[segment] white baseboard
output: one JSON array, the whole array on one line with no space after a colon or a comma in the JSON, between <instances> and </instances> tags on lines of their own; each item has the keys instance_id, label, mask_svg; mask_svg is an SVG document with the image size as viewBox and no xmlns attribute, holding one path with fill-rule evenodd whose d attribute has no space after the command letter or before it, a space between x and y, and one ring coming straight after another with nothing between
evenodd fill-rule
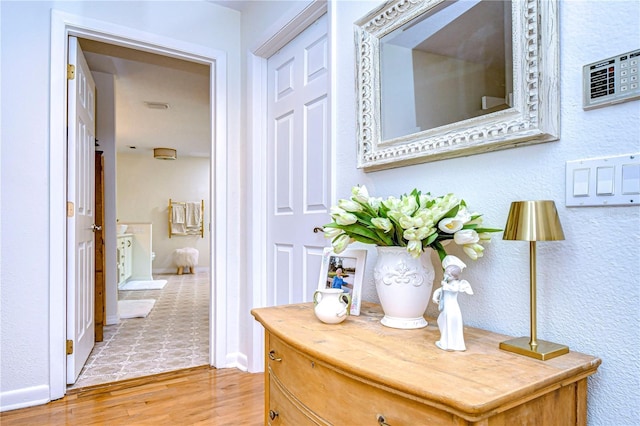
<instances>
[{"instance_id":1,"label":"white baseboard","mask_svg":"<svg viewBox=\"0 0 640 426\"><path fill-rule=\"evenodd\" d=\"M177 274L177 267L172 267L174 268L154 268L152 272L154 274ZM194 268L196 272L208 271L211 269L207 266L196 266ZM159 278L155 278L153 279L157 279Z\"/></svg>"},{"instance_id":2,"label":"white baseboard","mask_svg":"<svg viewBox=\"0 0 640 426\"><path fill-rule=\"evenodd\" d=\"M248 371L248 359L246 355L240 352L233 353L227 354L224 368L236 368L242 371Z\"/></svg>"},{"instance_id":3,"label":"white baseboard","mask_svg":"<svg viewBox=\"0 0 640 426\"><path fill-rule=\"evenodd\" d=\"M45 385L41 385L28 388L4 392L0 393L0 412L8 411L23 408L50 403L50 396L49 387Z\"/></svg>"},{"instance_id":4,"label":"white baseboard","mask_svg":"<svg viewBox=\"0 0 640 426\"><path fill-rule=\"evenodd\" d=\"M154 274L166 274L171 273L176 274L177 270L177 267L173 267L175 268L154 268L152 272Z\"/></svg>"},{"instance_id":5,"label":"white baseboard","mask_svg":"<svg viewBox=\"0 0 640 426\"><path fill-rule=\"evenodd\" d=\"M154 279L152 275L139 275L135 276L131 276L127 281L153 281Z\"/></svg>"},{"instance_id":6,"label":"white baseboard","mask_svg":"<svg viewBox=\"0 0 640 426\"><path fill-rule=\"evenodd\" d=\"M106 317L106 321L105 325L111 325L118 324L119 322L119 315L112 315Z\"/></svg>"}]
</instances>

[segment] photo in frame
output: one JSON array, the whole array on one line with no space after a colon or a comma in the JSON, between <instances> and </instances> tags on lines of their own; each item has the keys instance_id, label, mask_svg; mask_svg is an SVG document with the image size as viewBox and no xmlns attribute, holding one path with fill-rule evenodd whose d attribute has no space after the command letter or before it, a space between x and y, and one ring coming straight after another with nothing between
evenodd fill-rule
<instances>
[{"instance_id":1,"label":"photo in frame","mask_svg":"<svg viewBox=\"0 0 640 426\"><path fill-rule=\"evenodd\" d=\"M359 315L361 303L361 291L363 278L365 270L365 265L367 250L361 249L352 249L343 251L339 254L335 254L332 247L326 247L323 252L322 262L318 286L318 289L337 288L343 289L345 293L350 294L352 301L350 311L350 315Z\"/></svg>"}]
</instances>

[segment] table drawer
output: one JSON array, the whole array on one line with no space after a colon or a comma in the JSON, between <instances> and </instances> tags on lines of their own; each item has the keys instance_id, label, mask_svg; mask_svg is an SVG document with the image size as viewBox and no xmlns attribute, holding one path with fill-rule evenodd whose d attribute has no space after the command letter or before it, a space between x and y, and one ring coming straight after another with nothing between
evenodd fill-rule
<instances>
[{"instance_id":1,"label":"table drawer","mask_svg":"<svg viewBox=\"0 0 640 426\"><path fill-rule=\"evenodd\" d=\"M456 416L412 399L407 395L397 394L375 386L367 381L349 377L341 372L324 366L297 351L271 335L269 341L270 351L269 370L272 380L276 380L303 405L315 413L322 413L322 418L332 424L378 424L378 417L382 416L385 422L391 425L415 425L418 418L419 424L440 425L450 425L456 421Z\"/></svg>"},{"instance_id":2,"label":"table drawer","mask_svg":"<svg viewBox=\"0 0 640 426\"><path fill-rule=\"evenodd\" d=\"M296 401L295 397L289 394L281 385L276 378L270 376L269 383L269 406L267 410L268 422L269 425L278 426L292 425L293 426L328 426L329 424L302 406Z\"/></svg>"}]
</instances>

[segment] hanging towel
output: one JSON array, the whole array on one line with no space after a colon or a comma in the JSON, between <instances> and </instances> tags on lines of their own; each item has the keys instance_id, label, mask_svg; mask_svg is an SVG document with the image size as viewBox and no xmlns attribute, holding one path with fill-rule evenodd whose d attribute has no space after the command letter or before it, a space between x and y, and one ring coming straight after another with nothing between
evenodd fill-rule
<instances>
[{"instance_id":1,"label":"hanging towel","mask_svg":"<svg viewBox=\"0 0 640 426\"><path fill-rule=\"evenodd\" d=\"M180 204L176 204L172 205L172 223L179 224L184 224L185 222L185 206Z\"/></svg>"},{"instance_id":2,"label":"hanging towel","mask_svg":"<svg viewBox=\"0 0 640 426\"><path fill-rule=\"evenodd\" d=\"M186 228L184 224L182 223L176 223L172 222L171 225L171 233L174 234L185 234L186 232Z\"/></svg>"},{"instance_id":3,"label":"hanging towel","mask_svg":"<svg viewBox=\"0 0 640 426\"><path fill-rule=\"evenodd\" d=\"M196 202L186 202L186 226L192 228L196 227L199 228L201 221L201 207L200 203Z\"/></svg>"}]
</instances>

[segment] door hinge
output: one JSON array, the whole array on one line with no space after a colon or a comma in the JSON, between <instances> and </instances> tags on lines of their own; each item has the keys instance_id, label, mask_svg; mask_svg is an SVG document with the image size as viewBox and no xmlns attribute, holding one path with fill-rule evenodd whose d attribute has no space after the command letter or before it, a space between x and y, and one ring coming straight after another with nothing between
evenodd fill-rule
<instances>
[{"instance_id":1,"label":"door hinge","mask_svg":"<svg viewBox=\"0 0 640 426\"><path fill-rule=\"evenodd\" d=\"M68 64L67 69L67 79L69 80L73 80L75 77L75 66L71 64Z\"/></svg>"},{"instance_id":2,"label":"door hinge","mask_svg":"<svg viewBox=\"0 0 640 426\"><path fill-rule=\"evenodd\" d=\"M74 203L69 201L67 203L67 217L73 217L74 215Z\"/></svg>"},{"instance_id":3,"label":"door hinge","mask_svg":"<svg viewBox=\"0 0 640 426\"><path fill-rule=\"evenodd\" d=\"M73 341L71 340L67 340L66 343L66 354L69 355L73 354L74 348Z\"/></svg>"}]
</instances>

